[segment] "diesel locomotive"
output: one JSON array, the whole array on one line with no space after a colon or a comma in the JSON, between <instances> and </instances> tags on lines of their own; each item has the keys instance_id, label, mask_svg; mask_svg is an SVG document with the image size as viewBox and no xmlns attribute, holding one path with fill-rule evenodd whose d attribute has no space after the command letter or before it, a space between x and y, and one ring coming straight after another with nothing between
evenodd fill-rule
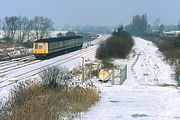
<instances>
[{"instance_id":1,"label":"diesel locomotive","mask_svg":"<svg viewBox=\"0 0 180 120\"><path fill-rule=\"evenodd\" d=\"M33 42L33 52L34 56L38 59L45 59L49 57L47 56L58 55L56 54L61 54L77 50L82 48L83 44L83 38L80 36L68 36L64 37L52 38L38 39Z\"/></svg>"}]
</instances>

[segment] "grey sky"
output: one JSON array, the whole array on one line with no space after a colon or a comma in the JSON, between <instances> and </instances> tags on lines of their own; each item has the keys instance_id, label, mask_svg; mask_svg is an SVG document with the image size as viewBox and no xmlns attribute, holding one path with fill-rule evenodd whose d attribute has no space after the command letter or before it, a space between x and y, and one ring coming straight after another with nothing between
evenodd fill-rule
<instances>
[{"instance_id":1,"label":"grey sky","mask_svg":"<svg viewBox=\"0 0 180 120\"><path fill-rule=\"evenodd\" d=\"M17 15L26 16L31 18L37 15L46 16L52 19L56 24L61 25L67 25L65 24L74 25L107 25L109 26L114 25L125 24L129 24L133 15L147 13L148 19L151 25L155 20L160 19L161 23L168 24L177 24L180 19L180 14L179 16L180 8L180 0L1 0L0 15L1 20L6 16Z\"/></svg>"}]
</instances>

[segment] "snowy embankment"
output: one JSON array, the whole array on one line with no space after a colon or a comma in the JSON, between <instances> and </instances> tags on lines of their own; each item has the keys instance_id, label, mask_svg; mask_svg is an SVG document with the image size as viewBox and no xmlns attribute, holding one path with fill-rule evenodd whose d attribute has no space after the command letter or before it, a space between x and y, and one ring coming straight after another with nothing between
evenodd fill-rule
<instances>
[{"instance_id":1,"label":"snowy embankment","mask_svg":"<svg viewBox=\"0 0 180 120\"><path fill-rule=\"evenodd\" d=\"M82 119L89 120L117 120L121 119L126 120L136 119L157 120L165 120L180 119L180 97L179 88L175 87L176 81L172 80L170 76L173 72L170 66L165 63L161 54L153 43L139 38L134 38L135 42L133 49L135 53L134 57L129 59L123 60L116 60L115 63L118 64L128 64L128 78L122 86L118 85L111 85L111 83L100 83L96 81L98 80L93 80L96 86L100 88L102 98L97 105L91 108L87 113L83 113ZM117 81L120 79L116 77ZM171 86L167 86L168 83Z\"/></svg>"},{"instance_id":2,"label":"snowy embankment","mask_svg":"<svg viewBox=\"0 0 180 120\"><path fill-rule=\"evenodd\" d=\"M128 78L121 87L119 84L119 78L116 78L116 85L111 85L111 82L103 83L99 83L97 79L92 80L96 86L100 89L101 93L101 97L100 101L87 112L82 114L82 119L89 120L117 120L121 119L125 120L132 119L146 119L155 120L180 119L180 113L179 115L180 107L180 96L179 89L171 84L177 84L171 78L170 76L173 72L170 66L165 63L161 54L153 43L139 38L134 38L135 42L135 46L133 48L133 53L129 59L117 60L116 59L115 64L128 64ZM61 60L69 56L75 56L80 54L88 49L92 50L92 48L96 46L92 46L85 49L77 51L51 59L42 61L43 62L38 63L18 69L7 74L4 78L0 78L1 83L0 84L1 86L9 83L11 79L20 79L15 77L23 72L26 72L42 66L47 65L53 62ZM67 62L62 61L61 66L65 66L71 68L78 66L83 56L86 59L94 59L95 53L95 48L94 51L90 53L90 52L81 55L77 58ZM8 94L13 87L13 85L9 85L11 86L4 87L0 89L0 103L8 98ZM95 44L100 41L108 37L101 36L92 44ZM21 76L21 77L25 77L29 75L28 74ZM169 84L172 86L165 86L165 84ZM39 77L37 75L33 77ZM8 81L3 81L5 79Z\"/></svg>"}]
</instances>

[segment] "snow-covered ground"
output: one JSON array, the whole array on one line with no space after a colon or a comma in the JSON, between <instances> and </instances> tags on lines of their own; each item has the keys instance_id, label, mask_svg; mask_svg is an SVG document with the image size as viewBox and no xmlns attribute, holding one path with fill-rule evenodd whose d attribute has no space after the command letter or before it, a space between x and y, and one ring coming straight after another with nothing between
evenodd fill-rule
<instances>
[{"instance_id":1,"label":"snow-covered ground","mask_svg":"<svg viewBox=\"0 0 180 120\"><path fill-rule=\"evenodd\" d=\"M166 64L162 61L162 56L155 45L152 43L139 38L134 38L135 42L134 48L136 55L132 58L124 60L116 60L115 63L118 64L128 64L128 78L122 86L117 84L112 86L110 82L106 83L100 83L96 81L98 80L93 80L95 84L100 90L102 92L100 101L87 112L88 113L83 113L82 118L84 120L120 120L118 119L127 120L137 119L144 120L167 120L180 119L180 90L172 85L177 83L171 79L170 74L173 73L170 66ZM164 86L165 82L166 84L170 84L173 86ZM116 80L118 81L118 77Z\"/></svg>"},{"instance_id":2,"label":"snow-covered ground","mask_svg":"<svg viewBox=\"0 0 180 120\"><path fill-rule=\"evenodd\" d=\"M180 119L180 113L179 115L180 107L180 95L179 91L173 88L163 87L152 86L132 85L125 85L121 86L117 85L112 86L107 83L103 84L96 83L97 87L98 86L102 93L102 97L99 103L95 106L90 109L91 110L84 115L83 115L82 119L89 120L120 120L118 119L127 120L135 119L150 120L163 120Z\"/></svg>"},{"instance_id":3,"label":"snow-covered ground","mask_svg":"<svg viewBox=\"0 0 180 120\"><path fill-rule=\"evenodd\" d=\"M163 57L154 44L148 41L134 37L135 45L133 48L133 54L128 59L122 60L115 60L114 63L118 65L121 64L125 65L126 63L128 66L128 78L121 87L119 84L119 80L120 79L116 78L116 84L112 86L110 82L104 83L99 83L97 79L92 80L96 86L100 89L101 93L101 99L96 105L91 107L88 112L82 114L82 120L118 120L120 119L125 120L138 119L144 120L148 119L153 120L163 120L180 119L180 93L179 88L175 87L176 81L172 80L170 76L173 72L170 66L163 61ZM40 63L16 70L17 71L12 72L5 76L5 79L14 79L14 77L22 72L33 69L39 66L39 67L65 58L69 56L75 56L81 53L83 51L76 51L65 55L61 56L48 60L43 61ZM61 66L66 66L71 69L72 68L79 65L82 56L86 59L95 59L95 48L94 51L82 54L78 57L71 60L67 62L62 62ZM12 86L0 88L0 93L1 97L7 95ZM104 39L108 36L101 36L92 44L96 44L100 40ZM83 50L84 51L90 49L92 50L95 45ZM0 86L7 83L12 81L8 81L5 83L0 82ZM0 78L0 81L3 81L3 78ZM171 86L167 86L168 83Z\"/></svg>"},{"instance_id":4,"label":"snow-covered ground","mask_svg":"<svg viewBox=\"0 0 180 120\"><path fill-rule=\"evenodd\" d=\"M0 38L1 40L4 36L4 34L3 30L0 29Z\"/></svg>"}]
</instances>

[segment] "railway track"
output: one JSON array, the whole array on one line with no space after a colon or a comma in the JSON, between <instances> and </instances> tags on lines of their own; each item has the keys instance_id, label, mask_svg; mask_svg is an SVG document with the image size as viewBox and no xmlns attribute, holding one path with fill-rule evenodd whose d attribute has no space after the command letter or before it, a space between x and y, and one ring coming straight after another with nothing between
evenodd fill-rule
<instances>
[{"instance_id":1,"label":"railway track","mask_svg":"<svg viewBox=\"0 0 180 120\"><path fill-rule=\"evenodd\" d=\"M146 71L149 71L149 77L147 78L146 76L146 78L149 82L154 83L154 82L157 83L158 81L159 76L161 75L161 71L156 59L152 56L151 55L152 53L148 50L146 50L147 54L148 56L149 54L147 61L146 62L147 68L146 66Z\"/></svg>"},{"instance_id":2,"label":"railway track","mask_svg":"<svg viewBox=\"0 0 180 120\"><path fill-rule=\"evenodd\" d=\"M41 60L34 60L34 61L17 64L12 64L14 65L10 66L4 68L0 68L0 76L4 76L9 73L19 68L25 67L33 64L41 62Z\"/></svg>"},{"instance_id":3,"label":"railway track","mask_svg":"<svg viewBox=\"0 0 180 120\"><path fill-rule=\"evenodd\" d=\"M4 76L8 73L11 72L16 69L27 66L33 64L40 62L40 60L35 60L37 59L33 56L28 56L26 57L20 58L11 60L9 61L5 61L5 62L0 64L0 77Z\"/></svg>"},{"instance_id":4,"label":"railway track","mask_svg":"<svg viewBox=\"0 0 180 120\"><path fill-rule=\"evenodd\" d=\"M18 58L5 61L0 61L0 66L2 64L6 64L6 63L14 61L18 61L19 59L26 58L24 57L20 58ZM27 57L27 56L26 55L26 57ZM28 55L28 57L29 57L29 56Z\"/></svg>"},{"instance_id":5,"label":"railway track","mask_svg":"<svg viewBox=\"0 0 180 120\"><path fill-rule=\"evenodd\" d=\"M18 82L20 81L28 78L38 74L40 73L42 69L46 68L47 66L50 67L54 66L58 66L62 64L73 60L81 57L82 56L86 55L91 54L94 52L96 51L94 50L98 47L97 46L93 47L91 47L93 48L87 51L84 51L80 54L68 56L68 57L58 60L55 61L51 63L43 65L43 66L32 69L24 72L22 70L21 74L19 74L12 77L16 80L9 81L7 84L1 84L4 82L9 80L8 78L6 79L2 79L4 80L0 81L1 87L0 85L0 89L8 86ZM18 69L19 68L14 68L14 70Z\"/></svg>"},{"instance_id":6,"label":"railway track","mask_svg":"<svg viewBox=\"0 0 180 120\"><path fill-rule=\"evenodd\" d=\"M157 61L158 58L157 58L153 56L156 52L157 51L153 49L153 50L148 49L149 45L148 43L146 48L145 46L141 51L138 52L137 50L138 55L137 53L136 55L136 59L135 57L134 61L131 66L131 72L132 72L134 77L139 84L143 85L152 84L152 85L155 84L155 85L160 83L159 78L162 74L162 72L159 66L159 63Z\"/></svg>"},{"instance_id":7,"label":"railway track","mask_svg":"<svg viewBox=\"0 0 180 120\"><path fill-rule=\"evenodd\" d=\"M131 71L133 74L135 79L137 80L137 78L138 78L134 68L136 64L140 57L141 53L139 52L137 55L137 56L133 63L131 67Z\"/></svg>"}]
</instances>

